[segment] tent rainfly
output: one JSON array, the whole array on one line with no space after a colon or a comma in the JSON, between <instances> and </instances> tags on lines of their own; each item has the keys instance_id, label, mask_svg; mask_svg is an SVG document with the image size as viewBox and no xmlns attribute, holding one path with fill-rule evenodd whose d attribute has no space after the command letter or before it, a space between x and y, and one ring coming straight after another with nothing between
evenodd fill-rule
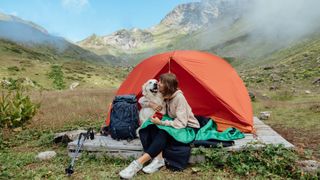
<instances>
[{"instance_id":1,"label":"tent rainfly","mask_svg":"<svg viewBox=\"0 0 320 180\"><path fill-rule=\"evenodd\" d=\"M186 50L179 50L155 55L144 60L134 68L119 88L116 95L135 94L139 99L142 95L141 90L142 85L149 79L158 79L161 74L169 72L176 74L179 83L179 87L183 92L195 115L211 117L217 124L219 131L223 131L229 127L235 127L244 132L253 132L253 116L252 107L248 92L243 82L235 70L231 65L221 58L212 54L205 52ZM110 111L105 123L109 126L110 118Z\"/></svg>"}]
</instances>

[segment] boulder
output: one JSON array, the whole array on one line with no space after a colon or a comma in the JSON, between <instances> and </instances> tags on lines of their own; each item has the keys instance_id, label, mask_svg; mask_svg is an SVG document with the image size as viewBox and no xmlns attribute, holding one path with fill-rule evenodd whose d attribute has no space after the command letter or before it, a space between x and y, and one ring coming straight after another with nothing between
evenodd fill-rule
<instances>
[{"instance_id":1,"label":"boulder","mask_svg":"<svg viewBox=\"0 0 320 180\"><path fill-rule=\"evenodd\" d=\"M70 85L69 89L72 90L73 90L78 86L79 86L80 83L78 82L74 82Z\"/></svg>"},{"instance_id":2,"label":"boulder","mask_svg":"<svg viewBox=\"0 0 320 180\"><path fill-rule=\"evenodd\" d=\"M314 80L312 84L320 84L320 78L316 78L318 79Z\"/></svg>"},{"instance_id":3,"label":"boulder","mask_svg":"<svg viewBox=\"0 0 320 180\"><path fill-rule=\"evenodd\" d=\"M11 85L12 83L9 81L5 79L3 80L1 80L1 84L7 86Z\"/></svg>"},{"instance_id":4,"label":"boulder","mask_svg":"<svg viewBox=\"0 0 320 180\"><path fill-rule=\"evenodd\" d=\"M259 119L264 120L265 120L269 119L271 115L271 111L263 111L265 112L260 112Z\"/></svg>"},{"instance_id":5,"label":"boulder","mask_svg":"<svg viewBox=\"0 0 320 180\"><path fill-rule=\"evenodd\" d=\"M44 152L40 152L36 157L36 159L41 160L39 161L47 160L51 159L56 156L56 152L54 151L46 151Z\"/></svg>"},{"instance_id":6,"label":"boulder","mask_svg":"<svg viewBox=\"0 0 320 180\"><path fill-rule=\"evenodd\" d=\"M16 132L21 132L22 131L22 127L17 127L19 128L14 128L13 131Z\"/></svg>"},{"instance_id":7,"label":"boulder","mask_svg":"<svg viewBox=\"0 0 320 180\"><path fill-rule=\"evenodd\" d=\"M270 87L269 88L270 91L279 89L279 87L274 85Z\"/></svg>"},{"instance_id":8,"label":"boulder","mask_svg":"<svg viewBox=\"0 0 320 180\"><path fill-rule=\"evenodd\" d=\"M55 134L54 139L54 143L58 143L62 142L63 143L67 143L75 140L79 138L80 133L85 133L88 131L84 130L76 130L72 131L69 131L58 133Z\"/></svg>"},{"instance_id":9,"label":"boulder","mask_svg":"<svg viewBox=\"0 0 320 180\"><path fill-rule=\"evenodd\" d=\"M256 96L255 95L253 92L249 91L249 94L251 101L255 101Z\"/></svg>"},{"instance_id":10,"label":"boulder","mask_svg":"<svg viewBox=\"0 0 320 180\"><path fill-rule=\"evenodd\" d=\"M26 77L23 81L23 83L21 83L25 86L28 86L35 87L35 84L34 83L30 78Z\"/></svg>"},{"instance_id":11,"label":"boulder","mask_svg":"<svg viewBox=\"0 0 320 180\"><path fill-rule=\"evenodd\" d=\"M267 66L263 67L263 70L267 70L274 69L274 66Z\"/></svg>"},{"instance_id":12,"label":"boulder","mask_svg":"<svg viewBox=\"0 0 320 180\"><path fill-rule=\"evenodd\" d=\"M301 168L303 171L307 172L312 173L316 172L320 170L320 162L313 160L305 160L303 161L299 161L298 164Z\"/></svg>"}]
</instances>

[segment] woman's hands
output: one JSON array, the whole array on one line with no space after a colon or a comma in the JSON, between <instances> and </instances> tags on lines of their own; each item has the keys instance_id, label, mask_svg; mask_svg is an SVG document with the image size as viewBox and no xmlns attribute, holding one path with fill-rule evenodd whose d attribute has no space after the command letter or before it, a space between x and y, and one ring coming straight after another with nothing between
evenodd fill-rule
<instances>
[{"instance_id":1,"label":"woman's hands","mask_svg":"<svg viewBox=\"0 0 320 180\"><path fill-rule=\"evenodd\" d=\"M152 122L157 125L161 125L161 120L157 117L151 117L151 122Z\"/></svg>"},{"instance_id":2,"label":"woman's hands","mask_svg":"<svg viewBox=\"0 0 320 180\"><path fill-rule=\"evenodd\" d=\"M157 103L151 102L150 101L149 106L156 112L160 112L162 110L162 106L160 105L155 104ZM157 125L161 125L161 120L157 117L153 116L152 118L151 116L151 122L152 122Z\"/></svg>"},{"instance_id":3,"label":"woman's hands","mask_svg":"<svg viewBox=\"0 0 320 180\"><path fill-rule=\"evenodd\" d=\"M150 101L149 105L154 111L158 112L162 110L162 106L160 105L155 104L157 103L151 102Z\"/></svg>"}]
</instances>

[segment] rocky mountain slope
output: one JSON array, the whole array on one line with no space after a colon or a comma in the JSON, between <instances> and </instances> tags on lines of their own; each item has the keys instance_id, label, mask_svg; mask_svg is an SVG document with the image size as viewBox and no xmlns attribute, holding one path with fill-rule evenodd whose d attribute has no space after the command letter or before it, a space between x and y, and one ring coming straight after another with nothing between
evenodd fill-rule
<instances>
[{"instance_id":1,"label":"rocky mountain slope","mask_svg":"<svg viewBox=\"0 0 320 180\"><path fill-rule=\"evenodd\" d=\"M101 36L93 35L79 42L80 46L106 57L112 57L113 62L119 62L124 65L133 65L145 58L151 55L162 52L179 49L191 49L207 51L217 54L223 57L231 58L237 60L239 65L246 60L259 59L288 46L298 42L310 34L320 30L320 24L315 22L320 21L320 16L315 7L317 2L313 0L303 3L297 1L293 3L287 0L281 2L273 0L269 2L248 0L201 0L203 1L189 3L180 5L175 8L164 17L159 24L153 27L143 30L135 28L131 29L123 29L109 35Z\"/></svg>"},{"instance_id":2,"label":"rocky mountain slope","mask_svg":"<svg viewBox=\"0 0 320 180\"><path fill-rule=\"evenodd\" d=\"M201 29L211 26L216 26L227 21L233 22L239 19L247 6L239 6L238 4L249 1L250 0L242 1L237 0L233 1L219 0L213 1L206 0L199 2L194 2L180 5L175 8L163 18L159 24L153 27L144 30L135 28L131 29L123 29L115 32L109 35L101 36L93 35L77 43L82 47L102 55L111 55L119 58L126 57L122 59L127 59L127 54L148 54L152 51L154 53L174 48L183 49L183 47L179 47L173 46L178 42L184 38L187 37Z\"/></svg>"},{"instance_id":3,"label":"rocky mountain slope","mask_svg":"<svg viewBox=\"0 0 320 180\"><path fill-rule=\"evenodd\" d=\"M67 41L63 38L50 35L45 29L31 22L23 20L17 17L0 13L0 88L5 87L15 88L19 83L33 88L50 89L55 89L55 84L49 74L57 67L61 70L62 81L66 89L72 84L78 84L81 88L90 87L113 87L118 86L126 74L128 70L123 68L111 67L109 62L104 58Z\"/></svg>"},{"instance_id":4,"label":"rocky mountain slope","mask_svg":"<svg viewBox=\"0 0 320 180\"><path fill-rule=\"evenodd\" d=\"M93 53L67 41L64 38L51 35L43 28L31 22L23 20L17 17L0 13L0 39L7 41L11 41L12 43L16 43L23 48L28 49L28 52L33 52L38 54L43 57L47 60L53 61L66 60L79 60L97 63L105 63L105 60L101 57Z\"/></svg>"}]
</instances>

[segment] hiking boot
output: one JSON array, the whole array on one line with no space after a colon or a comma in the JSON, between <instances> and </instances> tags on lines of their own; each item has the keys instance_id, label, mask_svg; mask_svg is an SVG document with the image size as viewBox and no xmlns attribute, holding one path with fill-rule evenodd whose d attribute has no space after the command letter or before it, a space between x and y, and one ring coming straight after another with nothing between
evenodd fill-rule
<instances>
[{"instance_id":1,"label":"hiking boot","mask_svg":"<svg viewBox=\"0 0 320 180\"><path fill-rule=\"evenodd\" d=\"M160 159L162 160L155 158L154 158L152 162L141 170L143 170L143 172L148 173L148 174L153 173L157 171L162 167L165 165L164 159Z\"/></svg>"},{"instance_id":2,"label":"hiking boot","mask_svg":"<svg viewBox=\"0 0 320 180\"><path fill-rule=\"evenodd\" d=\"M130 165L121 171L120 172L119 174L121 178L127 179L131 179L137 172L141 170L143 166L137 161L135 159L134 161L130 163Z\"/></svg>"}]
</instances>

